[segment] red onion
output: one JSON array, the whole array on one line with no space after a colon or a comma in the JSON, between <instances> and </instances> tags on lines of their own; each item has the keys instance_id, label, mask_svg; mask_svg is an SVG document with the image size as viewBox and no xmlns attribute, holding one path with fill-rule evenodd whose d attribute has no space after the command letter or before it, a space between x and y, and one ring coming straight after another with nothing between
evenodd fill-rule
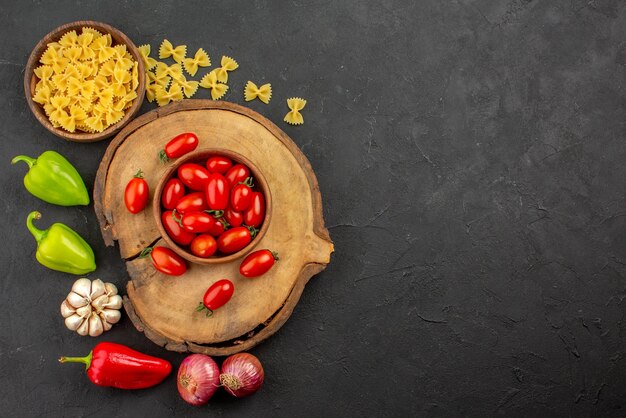
<instances>
[{"instance_id":1,"label":"red onion","mask_svg":"<svg viewBox=\"0 0 626 418\"><path fill-rule=\"evenodd\" d=\"M220 384L219 372L219 368L215 361L209 356L201 354L192 354L184 359L179 368L177 378L177 385L180 396L189 404L197 406L206 404L215 393Z\"/></svg>"},{"instance_id":2,"label":"red onion","mask_svg":"<svg viewBox=\"0 0 626 418\"><path fill-rule=\"evenodd\" d=\"M264 378L264 372L261 363L254 355L247 353L240 353L228 357L222 364L221 374L219 378L226 391L232 395L239 398L250 395L257 391L262 385Z\"/></svg>"}]
</instances>

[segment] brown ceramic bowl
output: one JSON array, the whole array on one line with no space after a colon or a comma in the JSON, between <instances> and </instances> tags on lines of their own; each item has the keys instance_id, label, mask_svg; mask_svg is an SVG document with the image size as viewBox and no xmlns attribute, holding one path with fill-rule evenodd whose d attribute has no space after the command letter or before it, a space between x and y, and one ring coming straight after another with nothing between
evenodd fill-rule
<instances>
[{"instance_id":1,"label":"brown ceramic bowl","mask_svg":"<svg viewBox=\"0 0 626 418\"><path fill-rule=\"evenodd\" d=\"M216 264L233 261L241 257L251 251L264 236L268 228L271 218L272 201L269 187L265 178L255 165L242 155L230 150L222 149L206 149L193 152L174 161L171 166L164 174L159 181L154 192L152 205L154 218L161 236L170 248L185 259L191 262L201 264ZM264 195L266 207L266 214L260 229L257 234L247 246L241 250L235 253L227 255L217 255L207 258L198 257L193 254L187 249L179 245L172 240L164 229L161 218L162 214L161 195L165 184L174 176L181 165L187 163L197 163L204 166L207 159L214 155L220 155L228 157L235 163L241 163L245 165L249 168L254 180L255 189L259 189Z\"/></svg>"},{"instance_id":2,"label":"brown ceramic bowl","mask_svg":"<svg viewBox=\"0 0 626 418\"><path fill-rule=\"evenodd\" d=\"M81 142L93 142L105 139L117 133L137 114L144 100L146 83L145 76L145 68L138 49L132 41L122 32L104 23L93 21L77 21L60 26L46 35L35 47L30 55L25 69L24 80L24 88L26 99L31 110L37 119L44 127L57 136L70 141ZM41 65L39 61L49 43L57 41L66 33L75 30L79 33L82 27L90 27L106 34L111 34L114 45L124 44L134 60L138 62L139 84L137 90L137 97L122 119L102 132L98 133L80 132L71 133L60 128L55 128L46 115L42 106L32 100L36 85L39 80L34 74L34 69Z\"/></svg>"}]
</instances>

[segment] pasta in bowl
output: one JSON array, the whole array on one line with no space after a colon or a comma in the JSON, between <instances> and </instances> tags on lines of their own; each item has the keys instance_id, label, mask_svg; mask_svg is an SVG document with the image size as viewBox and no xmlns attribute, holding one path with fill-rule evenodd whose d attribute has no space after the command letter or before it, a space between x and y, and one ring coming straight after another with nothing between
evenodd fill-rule
<instances>
[{"instance_id":1,"label":"pasta in bowl","mask_svg":"<svg viewBox=\"0 0 626 418\"><path fill-rule=\"evenodd\" d=\"M24 82L25 96L34 115L45 128L59 137L75 142L92 142L107 138L115 134L133 118L139 110L145 94L145 68L138 49L128 37L118 30L106 24L93 21L78 21L61 26L48 34L36 45L29 58L26 68Z\"/></svg>"}]
</instances>

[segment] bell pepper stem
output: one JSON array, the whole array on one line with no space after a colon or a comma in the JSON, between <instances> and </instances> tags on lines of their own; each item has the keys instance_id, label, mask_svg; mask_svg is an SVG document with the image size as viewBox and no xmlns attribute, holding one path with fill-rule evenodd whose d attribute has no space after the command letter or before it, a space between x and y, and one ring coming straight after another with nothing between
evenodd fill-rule
<instances>
[{"instance_id":1,"label":"bell pepper stem","mask_svg":"<svg viewBox=\"0 0 626 418\"><path fill-rule=\"evenodd\" d=\"M31 168L32 168L35 163L36 163L37 159L33 158L23 155L18 155L12 159L11 163L14 164L21 161L27 163L30 169Z\"/></svg>"},{"instance_id":2,"label":"bell pepper stem","mask_svg":"<svg viewBox=\"0 0 626 418\"><path fill-rule=\"evenodd\" d=\"M37 211L33 211L28 215L26 223L27 227L38 243L46 236L48 230L41 230L35 227L32 220L37 220L41 218L41 213Z\"/></svg>"},{"instance_id":3,"label":"bell pepper stem","mask_svg":"<svg viewBox=\"0 0 626 418\"><path fill-rule=\"evenodd\" d=\"M86 365L85 369L89 369L89 368L91 364L93 352L91 350L88 355L84 357L69 357L63 356L59 358L59 362L64 363L76 362L77 363L83 363Z\"/></svg>"}]
</instances>

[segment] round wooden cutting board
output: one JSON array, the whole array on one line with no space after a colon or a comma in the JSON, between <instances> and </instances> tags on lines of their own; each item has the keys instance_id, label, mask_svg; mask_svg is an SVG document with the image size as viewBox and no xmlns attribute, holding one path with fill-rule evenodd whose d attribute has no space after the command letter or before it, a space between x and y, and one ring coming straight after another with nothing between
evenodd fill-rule
<instances>
[{"instance_id":1,"label":"round wooden cutting board","mask_svg":"<svg viewBox=\"0 0 626 418\"><path fill-rule=\"evenodd\" d=\"M213 355L228 355L249 349L274 333L285 323L298 301L305 285L313 275L323 270L329 262L333 246L323 220L321 198L317 181L309 162L292 140L273 123L250 109L228 102L205 100L184 100L147 113L134 120L113 139L100 164L94 188L94 205L106 245L112 246L117 240L130 277L124 306L135 327L156 343L170 350L198 352ZM159 234L150 205L141 213L133 215L126 210L123 199L125 185L140 168L152 192L169 165L159 163L158 153L170 139L183 132L194 132L199 138L198 150L222 148L237 152L249 159L266 177L272 201L272 212L267 232L256 245L256 249L268 248L278 252L280 259L269 273L254 279L246 279L237 272L242 259L215 265L190 264L187 272L178 278L164 275L154 270L149 258L137 258L144 248L155 243L164 244ZM228 278L234 283L235 292L231 300L210 317L195 310L208 286L223 278Z\"/></svg>"}]
</instances>

